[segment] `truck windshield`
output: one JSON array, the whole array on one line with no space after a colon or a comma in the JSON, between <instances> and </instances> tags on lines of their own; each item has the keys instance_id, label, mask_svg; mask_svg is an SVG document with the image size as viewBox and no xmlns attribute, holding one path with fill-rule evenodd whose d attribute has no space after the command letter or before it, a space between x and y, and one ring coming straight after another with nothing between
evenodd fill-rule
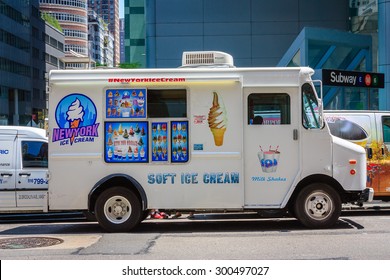
<instances>
[{"instance_id":1,"label":"truck windshield","mask_svg":"<svg viewBox=\"0 0 390 280\"><path fill-rule=\"evenodd\" d=\"M302 106L303 110L302 114L303 122L303 126L308 129L316 129L321 128L320 113L318 102L317 98L312 86L307 83L302 86L302 102L303 102Z\"/></svg>"}]
</instances>

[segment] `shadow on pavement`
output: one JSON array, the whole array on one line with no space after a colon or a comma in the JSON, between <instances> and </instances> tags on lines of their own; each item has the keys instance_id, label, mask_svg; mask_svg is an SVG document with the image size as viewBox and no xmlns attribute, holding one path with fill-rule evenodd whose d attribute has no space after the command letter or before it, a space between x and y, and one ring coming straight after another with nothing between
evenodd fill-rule
<instances>
[{"instance_id":1,"label":"shadow on pavement","mask_svg":"<svg viewBox=\"0 0 390 280\"><path fill-rule=\"evenodd\" d=\"M196 214L194 219L189 220L185 218L176 219L156 220L147 219L131 232L128 234L171 233L203 233L208 232L212 233L245 232L272 232L313 231L313 229L309 229L302 226L296 219L290 218L260 218L255 214L241 214ZM23 225L18 225L11 229L0 231L0 236L4 235L63 234L101 234L105 233L96 222L72 222L68 223L46 223ZM364 227L348 219L339 219L335 226L326 230L362 229Z\"/></svg>"}]
</instances>

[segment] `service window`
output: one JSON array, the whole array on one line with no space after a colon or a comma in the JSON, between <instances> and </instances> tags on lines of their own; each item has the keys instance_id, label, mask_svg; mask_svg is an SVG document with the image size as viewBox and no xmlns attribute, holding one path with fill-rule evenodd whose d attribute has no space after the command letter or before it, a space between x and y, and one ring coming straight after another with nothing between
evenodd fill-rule
<instances>
[{"instance_id":1,"label":"service window","mask_svg":"<svg viewBox=\"0 0 390 280\"><path fill-rule=\"evenodd\" d=\"M47 168L48 166L48 145L46 142L32 141L22 141L22 160L23 168Z\"/></svg>"},{"instance_id":2,"label":"service window","mask_svg":"<svg viewBox=\"0 0 390 280\"><path fill-rule=\"evenodd\" d=\"M283 93L253 93L248 96L248 124L253 125L283 125L291 123L290 102L290 95Z\"/></svg>"},{"instance_id":3,"label":"service window","mask_svg":"<svg viewBox=\"0 0 390 280\"><path fill-rule=\"evenodd\" d=\"M187 95L185 89L170 89L158 90L148 89L147 94L147 113L149 118L178 118L187 117Z\"/></svg>"}]
</instances>

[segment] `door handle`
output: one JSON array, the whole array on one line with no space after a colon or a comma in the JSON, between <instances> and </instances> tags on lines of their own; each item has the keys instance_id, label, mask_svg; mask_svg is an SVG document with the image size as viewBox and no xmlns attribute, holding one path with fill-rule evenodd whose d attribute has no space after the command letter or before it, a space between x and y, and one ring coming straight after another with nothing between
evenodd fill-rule
<instances>
[{"instance_id":1,"label":"door handle","mask_svg":"<svg viewBox=\"0 0 390 280\"><path fill-rule=\"evenodd\" d=\"M1 173L1 176L6 177L4 176L10 177L14 174L11 173Z\"/></svg>"},{"instance_id":2,"label":"door handle","mask_svg":"<svg viewBox=\"0 0 390 280\"><path fill-rule=\"evenodd\" d=\"M367 150L367 157L368 159L372 159L373 155L373 152L371 147L368 147Z\"/></svg>"},{"instance_id":3,"label":"door handle","mask_svg":"<svg viewBox=\"0 0 390 280\"><path fill-rule=\"evenodd\" d=\"M293 140L298 140L298 130L297 129L293 129Z\"/></svg>"},{"instance_id":4,"label":"door handle","mask_svg":"<svg viewBox=\"0 0 390 280\"><path fill-rule=\"evenodd\" d=\"M31 173L19 173L19 176L31 176Z\"/></svg>"}]
</instances>

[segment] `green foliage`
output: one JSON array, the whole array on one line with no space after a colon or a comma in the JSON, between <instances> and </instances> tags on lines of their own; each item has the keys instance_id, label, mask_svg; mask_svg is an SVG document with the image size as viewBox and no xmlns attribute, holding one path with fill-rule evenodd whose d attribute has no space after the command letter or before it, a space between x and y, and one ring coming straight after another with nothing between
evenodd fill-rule
<instances>
[{"instance_id":1,"label":"green foliage","mask_svg":"<svg viewBox=\"0 0 390 280\"><path fill-rule=\"evenodd\" d=\"M138 62L134 62L136 63L121 63L119 64L119 68L129 69L136 68L140 68L141 66L142 65Z\"/></svg>"},{"instance_id":2,"label":"green foliage","mask_svg":"<svg viewBox=\"0 0 390 280\"><path fill-rule=\"evenodd\" d=\"M63 31L57 19L52 16L49 14L45 12L43 13L41 13L41 18L48 23L61 32L63 32Z\"/></svg>"},{"instance_id":3,"label":"green foliage","mask_svg":"<svg viewBox=\"0 0 390 280\"><path fill-rule=\"evenodd\" d=\"M96 67L107 67L107 64L101 64L103 63L96 62Z\"/></svg>"}]
</instances>

